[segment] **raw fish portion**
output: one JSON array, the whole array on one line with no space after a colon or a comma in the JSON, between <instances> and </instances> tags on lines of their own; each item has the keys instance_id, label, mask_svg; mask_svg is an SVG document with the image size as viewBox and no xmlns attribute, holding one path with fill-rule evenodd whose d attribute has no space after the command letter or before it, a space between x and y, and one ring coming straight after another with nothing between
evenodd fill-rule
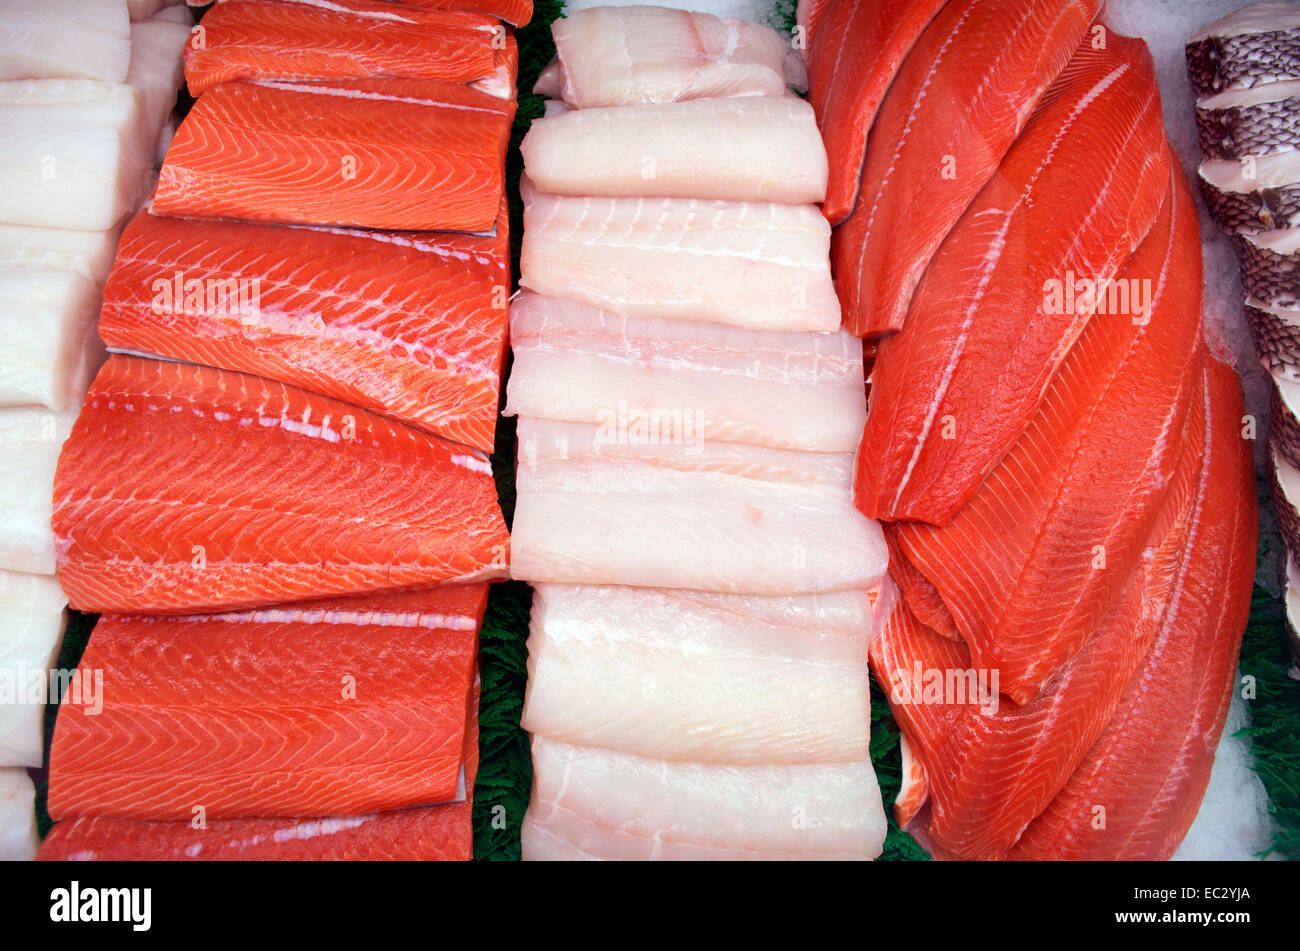
<instances>
[{"instance_id":1,"label":"raw fish portion","mask_svg":"<svg viewBox=\"0 0 1300 951\"><path fill-rule=\"evenodd\" d=\"M40 78L69 78L122 82L126 77L131 57L130 26L126 4L120 0L5 0L3 15L0 19L0 80Z\"/></svg>"},{"instance_id":2,"label":"raw fish portion","mask_svg":"<svg viewBox=\"0 0 1300 951\"><path fill-rule=\"evenodd\" d=\"M670 198L562 197L540 193L528 181L523 185L524 229L520 285L543 295L573 299L628 317L655 317L716 322L765 331L833 331L839 327L840 311L829 268L829 226L815 207Z\"/></svg>"},{"instance_id":3,"label":"raw fish portion","mask_svg":"<svg viewBox=\"0 0 1300 951\"><path fill-rule=\"evenodd\" d=\"M53 534L51 528L53 486L58 456L76 418L78 406L62 414L36 407L0 407L0 457L6 459L0 473L0 570L54 575L56 568Z\"/></svg>"},{"instance_id":4,"label":"raw fish portion","mask_svg":"<svg viewBox=\"0 0 1300 951\"><path fill-rule=\"evenodd\" d=\"M202 96L181 125L170 145L151 207L159 215L221 217L253 221L339 225L380 229L488 231L496 221L502 196L505 152L515 104L467 87L424 80L384 78L316 82L269 81L224 83Z\"/></svg>"},{"instance_id":5,"label":"raw fish portion","mask_svg":"<svg viewBox=\"0 0 1300 951\"><path fill-rule=\"evenodd\" d=\"M106 287L99 331L111 348L236 370L289 383L383 414L475 448L492 450L507 326L506 299L510 282L506 217L503 208L495 236L286 227L228 221L162 218L142 211L124 233L114 271Z\"/></svg>"},{"instance_id":6,"label":"raw fish portion","mask_svg":"<svg viewBox=\"0 0 1300 951\"><path fill-rule=\"evenodd\" d=\"M810 858L854 857L869 860L880 853L885 833L885 820L876 778L869 761L840 764L730 766L681 761L666 762L593 747L573 746L541 736L532 737L534 780L532 799L525 821L524 859L545 857L545 832L593 852L606 842L618 842L621 854L605 854L600 857L659 858L677 848L726 851L736 854L773 852ZM586 826L600 831L595 837L576 834ZM534 844L542 854L533 856Z\"/></svg>"},{"instance_id":7,"label":"raw fish portion","mask_svg":"<svg viewBox=\"0 0 1300 951\"><path fill-rule=\"evenodd\" d=\"M509 543L487 460L480 454L343 403L258 377L201 367L112 354L96 380L61 456L55 482L53 527L61 581L74 608L93 611L183 613L218 607L247 607L326 596L502 577L508 563Z\"/></svg>"},{"instance_id":8,"label":"raw fish portion","mask_svg":"<svg viewBox=\"0 0 1300 951\"><path fill-rule=\"evenodd\" d=\"M190 33L188 22L180 23L164 15L131 24L131 61L126 82L142 92L141 121L149 135L156 135L174 108L183 79L183 56Z\"/></svg>"},{"instance_id":9,"label":"raw fish portion","mask_svg":"<svg viewBox=\"0 0 1300 951\"><path fill-rule=\"evenodd\" d=\"M506 66L507 33L496 18L478 13L444 10L423 10L375 0L351 0L314 4L257 0L224 0L203 18L204 44L188 53L184 70L191 94L196 97L220 83L253 79L318 80L396 77L474 84L505 99L513 94L513 78Z\"/></svg>"},{"instance_id":10,"label":"raw fish portion","mask_svg":"<svg viewBox=\"0 0 1300 951\"><path fill-rule=\"evenodd\" d=\"M1048 92L990 184L977 197L939 249L919 285L902 332L883 340L872 376L868 415L859 457L856 503L871 517L944 524L964 505L1029 422L1058 368L1090 318L1089 308L1049 290L1078 280L1111 282L1151 227L1168 192L1170 159L1151 59L1144 43L1109 32L1105 50L1082 46Z\"/></svg>"},{"instance_id":11,"label":"raw fish portion","mask_svg":"<svg viewBox=\"0 0 1300 951\"><path fill-rule=\"evenodd\" d=\"M865 417L861 344L847 333L805 334L763 332L690 321L622 317L579 302L542 296L524 291L512 301L510 314L513 355L506 414L603 425L612 433L619 425L657 430L667 421L680 421L683 436L819 452L853 452Z\"/></svg>"},{"instance_id":12,"label":"raw fish portion","mask_svg":"<svg viewBox=\"0 0 1300 951\"><path fill-rule=\"evenodd\" d=\"M98 708L65 699L57 719L50 759L50 814L55 819L86 816L179 821L192 819L198 806L211 818L361 815L464 798L463 753L466 707L474 679L478 627L486 604L487 585L480 584L401 594L366 595L226 614L181 616L105 615L97 624L78 670L100 672L107 686Z\"/></svg>"},{"instance_id":13,"label":"raw fish portion","mask_svg":"<svg viewBox=\"0 0 1300 951\"><path fill-rule=\"evenodd\" d=\"M804 52L808 76L808 97L825 136L829 162L829 181L823 212L832 225L841 223L857 203L867 141L881 101L913 44L947 0L879 0L869 3L858 0L803 0L798 4L800 18L807 32Z\"/></svg>"},{"instance_id":14,"label":"raw fish portion","mask_svg":"<svg viewBox=\"0 0 1300 951\"><path fill-rule=\"evenodd\" d=\"M795 97L751 97L645 104L575 110L533 122L520 147L530 181L541 191L561 195L643 196L778 202L791 204L820 203L826 192L826 152L810 105Z\"/></svg>"},{"instance_id":15,"label":"raw fish portion","mask_svg":"<svg viewBox=\"0 0 1300 951\"><path fill-rule=\"evenodd\" d=\"M38 268L70 271L87 279L101 286L112 267L120 232L116 228L102 231L85 231L56 228L0 224L0 266Z\"/></svg>"},{"instance_id":16,"label":"raw fish portion","mask_svg":"<svg viewBox=\"0 0 1300 951\"><path fill-rule=\"evenodd\" d=\"M745 96L780 96L786 93L784 66L788 44L770 27L743 20L722 20L709 14L653 6L601 7L576 11L551 26L558 57L543 73L533 91L562 100L573 108L684 101L692 99Z\"/></svg>"},{"instance_id":17,"label":"raw fish portion","mask_svg":"<svg viewBox=\"0 0 1300 951\"><path fill-rule=\"evenodd\" d=\"M861 336L876 336L901 329L914 291L930 259L970 203L993 176L1039 100L1079 46L1100 6L1100 0L950 0L919 37L880 106L862 173L860 204L833 236L833 262L847 327ZM837 128L824 125L833 141Z\"/></svg>"},{"instance_id":18,"label":"raw fish portion","mask_svg":"<svg viewBox=\"0 0 1300 951\"><path fill-rule=\"evenodd\" d=\"M869 691L866 671L870 624L839 630L816 625L817 600L780 599L799 613L788 623L746 613L748 599L660 589L544 584L535 587L529 642L528 689L522 723L527 731L553 739L660 759L729 764L854 763L864 755L869 739ZM868 602L866 591L841 596Z\"/></svg>"},{"instance_id":19,"label":"raw fish portion","mask_svg":"<svg viewBox=\"0 0 1300 951\"><path fill-rule=\"evenodd\" d=\"M532 0L394 0L397 4L409 10L466 10L495 16L514 26L523 26L531 19L533 11ZM344 4L351 5L355 0L283 0L293 3L325 8L336 7ZM199 6L205 5L208 0L196 0L190 5ZM219 4L231 0L217 0Z\"/></svg>"},{"instance_id":20,"label":"raw fish portion","mask_svg":"<svg viewBox=\"0 0 1300 951\"><path fill-rule=\"evenodd\" d=\"M130 86L85 80L42 79L0 82L0 127L6 130L0 142L0 223L97 231L113 228L135 207L144 194L146 171L153 153L155 131L145 133L142 118L143 93Z\"/></svg>"},{"instance_id":21,"label":"raw fish portion","mask_svg":"<svg viewBox=\"0 0 1300 951\"><path fill-rule=\"evenodd\" d=\"M40 767L43 761L45 705L49 696L50 672L56 662L64 630L66 598L55 577L0 570L0 614L4 619L3 632L0 636L0 765ZM0 840L3 836L4 821L0 819Z\"/></svg>"},{"instance_id":22,"label":"raw fish portion","mask_svg":"<svg viewBox=\"0 0 1300 951\"><path fill-rule=\"evenodd\" d=\"M74 272L47 268L0 268L0 352L5 355L0 367L0 406L44 406L57 411L76 409L103 357L104 348L94 330L100 302L100 288L88 278Z\"/></svg>"},{"instance_id":23,"label":"raw fish portion","mask_svg":"<svg viewBox=\"0 0 1300 951\"><path fill-rule=\"evenodd\" d=\"M629 431L521 418L519 422L518 500L512 529L513 577L534 582L627 585L777 595L874 588L886 570L887 552L879 526L855 512L848 489L852 454L798 452L684 438L665 432L629 439Z\"/></svg>"},{"instance_id":24,"label":"raw fish portion","mask_svg":"<svg viewBox=\"0 0 1300 951\"><path fill-rule=\"evenodd\" d=\"M0 768L0 861L29 861L35 859L40 841L37 830L35 807L35 788L26 770L21 768Z\"/></svg>"}]
</instances>

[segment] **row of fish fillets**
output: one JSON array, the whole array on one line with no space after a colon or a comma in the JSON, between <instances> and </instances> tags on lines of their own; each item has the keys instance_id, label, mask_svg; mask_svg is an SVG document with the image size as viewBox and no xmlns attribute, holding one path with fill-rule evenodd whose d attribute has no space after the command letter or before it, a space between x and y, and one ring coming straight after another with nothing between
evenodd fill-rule
<instances>
[{"instance_id":1,"label":"row of fish fillets","mask_svg":"<svg viewBox=\"0 0 1300 951\"><path fill-rule=\"evenodd\" d=\"M1246 297L1244 310L1260 356L1274 383L1269 443L1276 505L1287 549L1287 622L1294 661L1300 667L1300 521L1297 509L1300 504L1300 7L1292 3L1258 3L1204 27L1186 45L1189 78L1197 97L1197 121L1202 155L1201 186L1216 222L1232 239L1240 264Z\"/></svg>"},{"instance_id":2,"label":"row of fish fillets","mask_svg":"<svg viewBox=\"0 0 1300 951\"><path fill-rule=\"evenodd\" d=\"M181 53L189 33L190 16L184 8L161 9L162 4L69 0L57 4L12 0L0 16L0 200L0 445L5 461L0 482L5 514L0 520L0 602L6 622L0 650L0 858L32 858L36 849L34 790L25 770L42 766L45 704L65 625L66 598L55 577L55 546L49 520L56 459L104 350L93 329L122 222L146 195L181 81Z\"/></svg>"},{"instance_id":3,"label":"row of fish fillets","mask_svg":"<svg viewBox=\"0 0 1300 951\"><path fill-rule=\"evenodd\" d=\"M125 227L105 289L98 331L112 353L93 383L57 465L53 517L60 580L74 608L102 613L59 711L50 757L49 813L58 823L41 848L42 859L468 859L472 853L470 806L477 762L477 639L492 580L506 575L510 550L490 466L507 325L509 269L503 154L514 109L516 47L508 29L490 14L368 0L225 0L205 12L184 60L194 105L171 140L150 203Z\"/></svg>"},{"instance_id":4,"label":"row of fish fillets","mask_svg":"<svg viewBox=\"0 0 1300 951\"><path fill-rule=\"evenodd\" d=\"M814 0L801 5L810 90L831 154L833 268L847 328L878 343L856 472L855 501L860 511L884 523L897 602L871 648L872 668L902 729L904 782L896 804L897 819L939 858L1165 858L1178 846L1201 802L1228 706L1252 585L1257 515L1247 422L1238 378L1202 329L1199 221L1192 195L1165 137L1155 76L1146 45L1109 29L1095 0L909 0L873 5Z\"/></svg>"},{"instance_id":5,"label":"row of fish fillets","mask_svg":"<svg viewBox=\"0 0 1300 951\"><path fill-rule=\"evenodd\" d=\"M879 527L854 510L850 493L854 452L864 415L862 344L843 331L829 270L829 229L817 206L825 193L826 157L812 111L785 86L786 42L769 27L674 9L636 6L578 11L553 26L557 56L538 84L552 101L521 143L525 166L521 288L511 307L512 368L505 413L518 416L517 502L512 529L512 574L534 585L524 726L532 735L534 789L521 836L524 859L872 858L881 851L886 823L868 751L870 710L867 658L874 603L887 558Z\"/></svg>"}]
</instances>

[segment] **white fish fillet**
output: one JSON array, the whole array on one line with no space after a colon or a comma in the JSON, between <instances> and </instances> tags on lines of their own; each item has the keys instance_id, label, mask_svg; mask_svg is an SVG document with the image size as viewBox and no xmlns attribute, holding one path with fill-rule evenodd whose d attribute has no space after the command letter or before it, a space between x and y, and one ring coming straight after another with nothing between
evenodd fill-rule
<instances>
[{"instance_id":1,"label":"white fish fillet","mask_svg":"<svg viewBox=\"0 0 1300 951\"><path fill-rule=\"evenodd\" d=\"M31 267L0 268L0 393L0 406L43 406L60 411L78 406L99 366L106 356L95 329L101 302L101 288L91 280L73 271Z\"/></svg>"},{"instance_id":2,"label":"white fish fillet","mask_svg":"<svg viewBox=\"0 0 1300 951\"><path fill-rule=\"evenodd\" d=\"M552 29L558 56L536 83L534 92L563 100L575 108L686 100L712 97L779 96L785 92L784 63L788 44L772 28L743 20L722 20L710 14L647 6L601 7L575 12L555 22Z\"/></svg>"},{"instance_id":3,"label":"white fish fillet","mask_svg":"<svg viewBox=\"0 0 1300 951\"><path fill-rule=\"evenodd\" d=\"M0 768L0 861L30 861L35 859L39 845L35 813L35 788L25 769L17 768Z\"/></svg>"},{"instance_id":4,"label":"white fish fillet","mask_svg":"<svg viewBox=\"0 0 1300 951\"><path fill-rule=\"evenodd\" d=\"M520 146L530 181L543 192L569 196L582 195L667 197L778 202L792 204L820 203L825 197L827 182L827 156L811 105L795 97L764 97L647 104L578 110L534 121Z\"/></svg>"},{"instance_id":5,"label":"white fish fillet","mask_svg":"<svg viewBox=\"0 0 1300 951\"><path fill-rule=\"evenodd\" d=\"M160 133L175 105L183 80L183 53L190 34L189 22L177 22L165 12L153 18L131 24L131 61L126 83L142 92L141 122L152 143ZM178 9L188 17L183 8Z\"/></svg>"},{"instance_id":6,"label":"white fish fillet","mask_svg":"<svg viewBox=\"0 0 1300 951\"><path fill-rule=\"evenodd\" d=\"M6 620L0 638L0 766L40 766L42 762L44 708L49 693L50 669L56 663L64 629L67 600L55 577L0 571L0 615Z\"/></svg>"},{"instance_id":7,"label":"white fish fillet","mask_svg":"<svg viewBox=\"0 0 1300 951\"><path fill-rule=\"evenodd\" d=\"M152 18L159 14L176 22L190 23L192 18L186 8L183 0L126 0L129 16L132 21L138 21Z\"/></svg>"},{"instance_id":8,"label":"white fish fillet","mask_svg":"<svg viewBox=\"0 0 1300 951\"><path fill-rule=\"evenodd\" d=\"M64 413L30 407L0 408L0 457L6 461L0 468L0 570L53 576L57 568L51 526L53 486L58 456L76 418L77 408Z\"/></svg>"},{"instance_id":9,"label":"white fish fillet","mask_svg":"<svg viewBox=\"0 0 1300 951\"><path fill-rule=\"evenodd\" d=\"M0 82L0 126L6 133L0 140L0 223L96 231L113 228L140 202L158 131L147 131L142 120L143 93L127 85L92 81L47 79Z\"/></svg>"},{"instance_id":10,"label":"white fish fillet","mask_svg":"<svg viewBox=\"0 0 1300 951\"><path fill-rule=\"evenodd\" d=\"M842 764L729 766L650 759L598 748L575 746L533 736L534 787L523 833L524 859L556 858L567 849L594 858L648 859L665 858L875 858L882 849L886 826L880 794L870 761Z\"/></svg>"},{"instance_id":11,"label":"white fish fillet","mask_svg":"<svg viewBox=\"0 0 1300 951\"><path fill-rule=\"evenodd\" d=\"M524 291L512 301L509 318L514 359L505 414L595 424L617 424L618 419L679 419L698 438L819 452L854 452L866 417L862 342L841 330L826 335L762 332L702 322L622 317L576 301L542 296Z\"/></svg>"},{"instance_id":12,"label":"white fish fillet","mask_svg":"<svg viewBox=\"0 0 1300 951\"><path fill-rule=\"evenodd\" d=\"M562 197L541 193L526 181L523 186L525 228L521 259L521 286L541 294L578 300L626 317L656 317L717 322L758 330L794 332L839 330L841 309L831 279L829 261L830 226L815 206L667 198Z\"/></svg>"},{"instance_id":13,"label":"white fish fillet","mask_svg":"<svg viewBox=\"0 0 1300 951\"><path fill-rule=\"evenodd\" d=\"M130 24L125 0L5 0L0 16L0 80L38 78L76 78L121 82L125 80L130 62Z\"/></svg>"},{"instance_id":14,"label":"white fish fillet","mask_svg":"<svg viewBox=\"0 0 1300 951\"><path fill-rule=\"evenodd\" d=\"M513 577L529 581L574 584L611 584L773 595L874 588L886 569L887 553L880 527L857 511L851 499L852 453L810 453L698 440L642 442L639 430L519 418L518 498L512 536Z\"/></svg>"},{"instance_id":15,"label":"white fish fillet","mask_svg":"<svg viewBox=\"0 0 1300 951\"><path fill-rule=\"evenodd\" d=\"M746 613L742 599L656 589L546 584L536 586L530 626L527 693L522 723L527 731L553 739L667 760L738 765L771 764L852 763L866 759L870 729L867 660L870 620L850 630L819 628L806 616L800 624L780 623ZM815 601L801 610L815 616ZM866 591L851 596L868 603Z\"/></svg>"},{"instance_id":16,"label":"white fish fillet","mask_svg":"<svg viewBox=\"0 0 1300 951\"><path fill-rule=\"evenodd\" d=\"M102 231L85 231L0 224L0 267L23 267L57 269L73 272L84 277L97 285L102 286L113 263L120 230L116 228Z\"/></svg>"}]
</instances>

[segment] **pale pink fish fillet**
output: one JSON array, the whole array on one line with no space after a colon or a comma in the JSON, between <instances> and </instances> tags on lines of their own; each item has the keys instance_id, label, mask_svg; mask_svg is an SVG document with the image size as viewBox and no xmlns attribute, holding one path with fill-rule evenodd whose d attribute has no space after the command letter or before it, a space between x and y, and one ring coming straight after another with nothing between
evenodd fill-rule
<instances>
[{"instance_id":1,"label":"pale pink fish fillet","mask_svg":"<svg viewBox=\"0 0 1300 951\"><path fill-rule=\"evenodd\" d=\"M737 605L672 590L584 585L536 585L529 639L529 682L522 723L529 732L573 744L602 747L652 758L738 765L761 764L853 763L863 758L870 732L867 666L870 621L842 630L809 626L818 609L815 601L803 603L804 624L777 623L733 609ZM844 593L838 597L868 602L866 591Z\"/></svg>"},{"instance_id":2,"label":"pale pink fish fillet","mask_svg":"<svg viewBox=\"0 0 1300 951\"><path fill-rule=\"evenodd\" d=\"M4 633L0 640L0 675L10 682L13 693L0 702L0 763L9 766L41 767L43 757L45 704L48 698L49 671L56 662L64 630L67 599L54 576L0 571L0 614L4 619Z\"/></svg>"},{"instance_id":3,"label":"pale pink fish fillet","mask_svg":"<svg viewBox=\"0 0 1300 951\"><path fill-rule=\"evenodd\" d=\"M816 452L853 452L866 419L861 341L842 331L826 334L760 332L702 322L622 317L577 301L542 296L524 291L513 300L510 311L513 362L505 414L595 424L617 418L619 412L689 419L695 434L702 438Z\"/></svg>"},{"instance_id":4,"label":"pale pink fish fillet","mask_svg":"<svg viewBox=\"0 0 1300 951\"><path fill-rule=\"evenodd\" d=\"M808 453L674 437L664 429L652 438L634 424L626 428L613 419L608 427L526 419L519 419L518 499L512 544L513 577L536 582L632 585L771 595L874 588L886 570L887 554L880 526L855 512L847 479L853 456L848 453Z\"/></svg>"},{"instance_id":5,"label":"pale pink fish fillet","mask_svg":"<svg viewBox=\"0 0 1300 951\"><path fill-rule=\"evenodd\" d=\"M535 120L520 146L529 178L542 191L562 195L681 197L802 204L820 202L825 196L827 176L826 152L811 106L797 97L748 97L582 109Z\"/></svg>"},{"instance_id":6,"label":"pale pink fish fillet","mask_svg":"<svg viewBox=\"0 0 1300 951\"><path fill-rule=\"evenodd\" d=\"M188 14L184 23L164 13L131 25L131 60L126 82L141 92L141 123L147 135L157 136L174 107L183 81L183 54L190 36Z\"/></svg>"},{"instance_id":7,"label":"pale pink fish fillet","mask_svg":"<svg viewBox=\"0 0 1300 951\"><path fill-rule=\"evenodd\" d=\"M575 746L534 735L532 742L534 785L523 838L526 859L544 858L564 841L576 849L602 858L672 858L695 850L701 857L715 852L718 857L874 858L881 851L886 825L877 782L869 761L838 764L726 766L682 761L666 762L593 747Z\"/></svg>"},{"instance_id":8,"label":"pale pink fish fillet","mask_svg":"<svg viewBox=\"0 0 1300 951\"><path fill-rule=\"evenodd\" d=\"M553 23L553 34L557 52L556 60L544 71L533 91L562 100L575 108L739 96L779 96L785 93L784 65L787 42L770 27L742 20L722 20L712 15L662 7L638 6L630 7L601 7L579 11Z\"/></svg>"},{"instance_id":9,"label":"pale pink fish fillet","mask_svg":"<svg viewBox=\"0 0 1300 951\"><path fill-rule=\"evenodd\" d=\"M829 271L829 226L815 206L668 198L563 197L541 193L527 180L522 187L525 229L521 257L521 286L545 295L575 299L629 317L657 317L718 322L757 330L833 332L840 324L840 309Z\"/></svg>"}]
</instances>

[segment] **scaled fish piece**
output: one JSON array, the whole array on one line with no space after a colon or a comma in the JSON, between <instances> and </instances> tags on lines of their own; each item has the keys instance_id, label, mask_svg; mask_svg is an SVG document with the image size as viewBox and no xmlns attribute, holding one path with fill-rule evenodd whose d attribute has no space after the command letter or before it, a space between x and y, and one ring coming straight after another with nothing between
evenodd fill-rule
<instances>
[{"instance_id":1,"label":"scaled fish piece","mask_svg":"<svg viewBox=\"0 0 1300 951\"><path fill-rule=\"evenodd\" d=\"M61 581L74 608L91 611L185 613L212 608L249 607L330 595L381 591L496 578L505 575L509 545L488 463L483 455L349 405L281 384L233 372L113 354L96 380L59 461L55 480L53 525Z\"/></svg>"}]
</instances>

